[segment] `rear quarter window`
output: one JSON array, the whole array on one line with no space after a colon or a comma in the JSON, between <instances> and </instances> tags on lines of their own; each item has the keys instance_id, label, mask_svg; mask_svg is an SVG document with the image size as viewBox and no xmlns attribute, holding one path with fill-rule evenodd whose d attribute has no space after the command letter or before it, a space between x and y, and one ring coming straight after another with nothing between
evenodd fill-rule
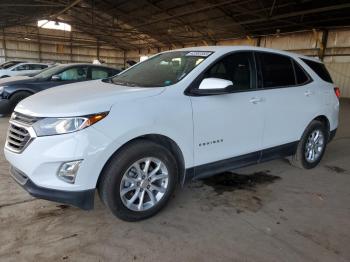
<instances>
[{"instance_id":1,"label":"rear quarter window","mask_svg":"<svg viewBox=\"0 0 350 262\"><path fill-rule=\"evenodd\" d=\"M321 63L302 58L302 61L308 65L322 80L327 81L325 82L333 83L333 81L328 71L323 63Z\"/></svg>"},{"instance_id":2,"label":"rear quarter window","mask_svg":"<svg viewBox=\"0 0 350 262\"><path fill-rule=\"evenodd\" d=\"M304 70L297 62L293 60L293 62L295 73L297 84L298 85L302 85L308 83L310 81L310 77L308 75Z\"/></svg>"}]
</instances>

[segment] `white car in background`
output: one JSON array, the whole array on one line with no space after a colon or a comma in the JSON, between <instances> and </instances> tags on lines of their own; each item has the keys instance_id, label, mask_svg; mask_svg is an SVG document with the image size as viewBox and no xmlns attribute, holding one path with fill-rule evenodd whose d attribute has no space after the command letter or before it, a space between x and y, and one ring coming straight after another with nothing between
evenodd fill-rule
<instances>
[{"instance_id":1,"label":"white car in background","mask_svg":"<svg viewBox=\"0 0 350 262\"><path fill-rule=\"evenodd\" d=\"M45 69L50 66L49 65L44 63L38 63L25 62L21 63L17 63L13 65L7 65L3 66L6 68L0 68L0 78L3 78L13 76L22 76L29 75L40 72L41 70Z\"/></svg>"},{"instance_id":2,"label":"white car in background","mask_svg":"<svg viewBox=\"0 0 350 262\"><path fill-rule=\"evenodd\" d=\"M50 89L31 96L18 104L11 118L5 149L5 156L11 165L11 173L14 179L35 197L74 205L84 209L93 209L96 188L103 202L119 218L130 221L145 219L157 213L169 200L177 185L187 181L278 158L289 157L294 165L307 169L314 168L320 162L328 143L334 136L338 125L339 93L324 65L318 60L292 53L263 48L238 46L230 47L213 46L181 49L158 54L108 79L77 83Z\"/></svg>"}]
</instances>

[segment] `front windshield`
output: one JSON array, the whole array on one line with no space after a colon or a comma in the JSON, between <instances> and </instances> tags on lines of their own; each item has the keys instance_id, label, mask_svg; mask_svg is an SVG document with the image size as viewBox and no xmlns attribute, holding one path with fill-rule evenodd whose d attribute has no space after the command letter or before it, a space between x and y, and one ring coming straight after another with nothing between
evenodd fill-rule
<instances>
[{"instance_id":1,"label":"front windshield","mask_svg":"<svg viewBox=\"0 0 350 262\"><path fill-rule=\"evenodd\" d=\"M63 65L54 65L54 66L47 68L43 70L39 73L34 76L37 78L42 78L42 79L50 77L60 72L65 66Z\"/></svg>"},{"instance_id":2,"label":"front windshield","mask_svg":"<svg viewBox=\"0 0 350 262\"><path fill-rule=\"evenodd\" d=\"M136 65L130 69L123 72L113 78L112 77L112 82L119 85L147 87L162 87L172 85L180 81L191 71L208 57L213 52L179 51L175 51L173 52L168 52L157 55L143 62Z\"/></svg>"}]
</instances>

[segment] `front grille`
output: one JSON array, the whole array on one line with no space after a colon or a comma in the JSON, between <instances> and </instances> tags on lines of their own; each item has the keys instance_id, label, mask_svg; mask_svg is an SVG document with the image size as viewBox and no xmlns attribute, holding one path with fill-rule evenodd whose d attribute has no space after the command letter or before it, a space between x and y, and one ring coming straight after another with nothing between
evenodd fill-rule
<instances>
[{"instance_id":1,"label":"front grille","mask_svg":"<svg viewBox=\"0 0 350 262\"><path fill-rule=\"evenodd\" d=\"M8 131L7 144L10 148L17 152L22 151L29 141L30 140L30 136L29 132L25 128L17 126L17 125L10 123L9 129Z\"/></svg>"},{"instance_id":2,"label":"front grille","mask_svg":"<svg viewBox=\"0 0 350 262\"><path fill-rule=\"evenodd\" d=\"M6 142L7 148L13 151L18 153L22 152L25 148L31 142L32 138L28 130L28 128L38 120L38 118L14 112L11 117L10 123L7 135L7 140Z\"/></svg>"}]
</instances>

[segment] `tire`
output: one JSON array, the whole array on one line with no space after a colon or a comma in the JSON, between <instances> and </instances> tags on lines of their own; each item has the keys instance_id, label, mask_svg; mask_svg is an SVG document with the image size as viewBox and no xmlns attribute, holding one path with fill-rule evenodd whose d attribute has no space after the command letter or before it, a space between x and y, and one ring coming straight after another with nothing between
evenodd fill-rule
<instances>
[{"instance_id":1,"label":"tire","mask_svg":"<svg viewBox=\"0 0 350 262\"><path fill-rule=\"evenodd\" d=\"M151 217L160 211L166 204L175 190L178 180L178 168L174 157L169 150L162 146L151 141L140 139L132 142L124 147L109 160L101 175L98 185L98 189L101 200L111 211L117 217L126 221L139 221ZM144 173L134 168L138 166L145 171L145 163L150 160L148 171ZM159 166L159 170L152 176L152 172ZM160 162L164 165L155 165ZM162 191L153 190L156 188ZM150 183L153 179L157 179ZM147 179L148 175L151 178Z\"/></svg>"},{"instance_id":2,"label":"tire","mask_svg":"<svg viewBox=\"0 0 350 262\"><path fill-rule=\"evenodd\" d=\"M309 169L313 168L317 166L321 160L324 154L327 145L328 137L328 132L326 128L325 124L317 120L313 120L305 130L301 139L299 142L295 155L294 155L289 159L291 164L299 168L305 169ZM312 159L312 154L314 154L314 159ZM317 130L319 134L317 139Z\"/></svg>"},{"instance_id":3,"label":"tire","mask_svg":"<svg viewBox=\"0 0 350 262\"><path fill-rule=\"evenodd\" d=\"M20 91L15 93L10 97L9 102L10 100L10 108L9 113L11 114L14 110L14 109L19 102L29 96L32 95L31 93L23 91Z\"/></svg>"}]
</instances>

